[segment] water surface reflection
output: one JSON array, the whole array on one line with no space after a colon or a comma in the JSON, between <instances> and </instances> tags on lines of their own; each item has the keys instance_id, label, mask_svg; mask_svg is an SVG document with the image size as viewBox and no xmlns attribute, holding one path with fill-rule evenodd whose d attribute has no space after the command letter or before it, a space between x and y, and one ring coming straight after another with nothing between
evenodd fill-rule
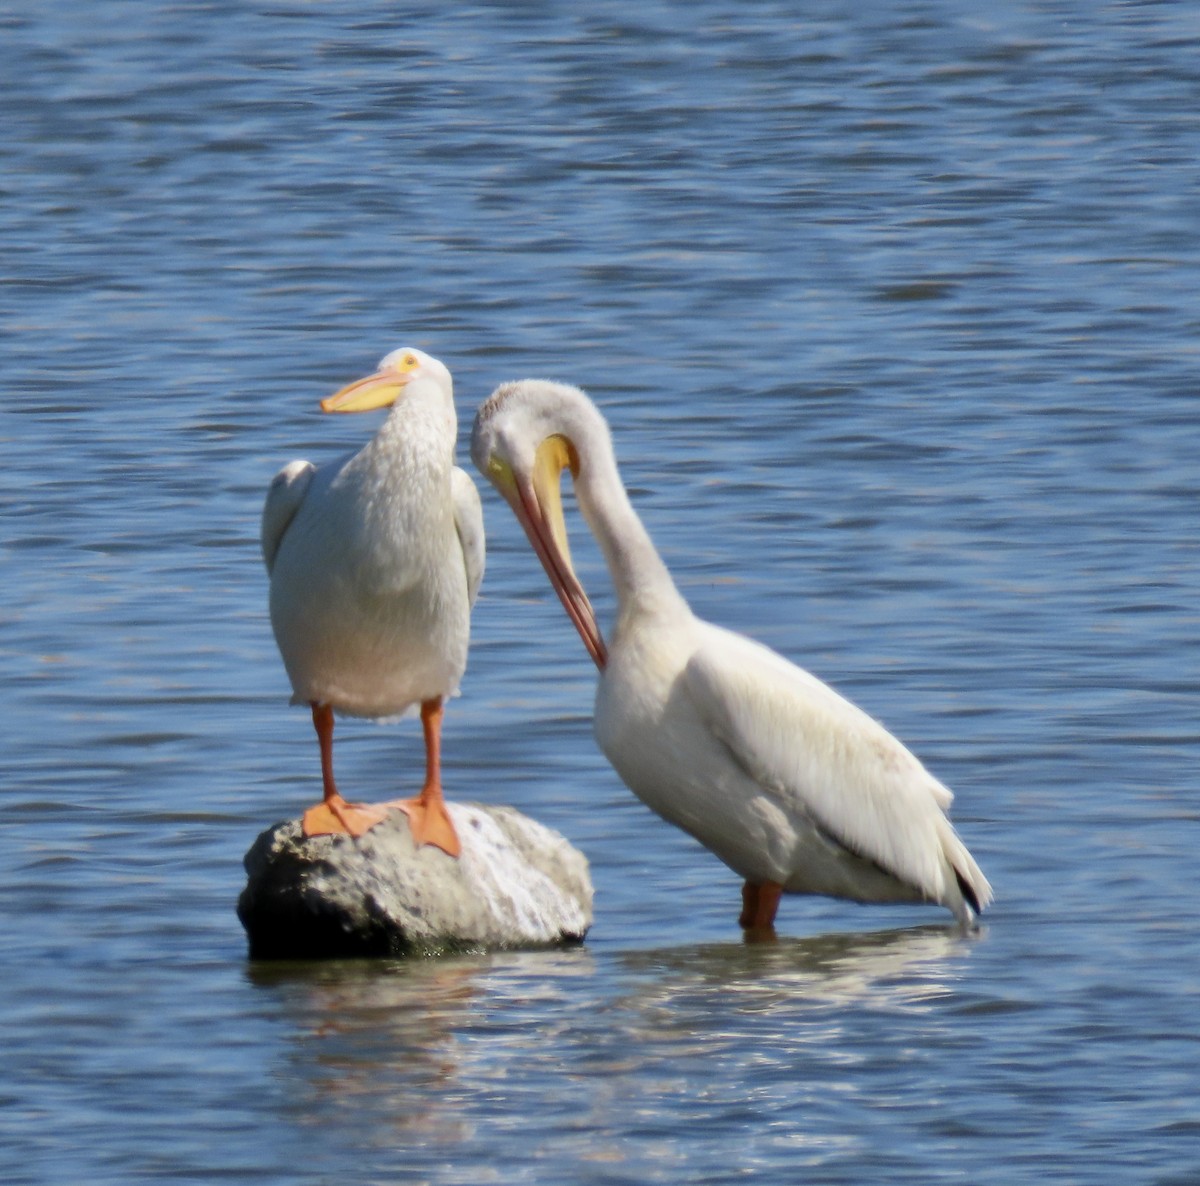
<instances>
[{"instance_id":1,"label":"water surface reflection","mask_svg":"<svg viewBox=\"0 0 1200 1186\"><path fill-rule=\"evenodd\" d=\"M393 963L251 964L250 983L277 999L292 1031L276 1073L292 1081L297 1123L353 1130L375 1148L452 1149L473 1141L477 1124L486 1116L492 1141L502 1132L517 1141L510 1153L519 1162L522 1118L535 1109L542 1136L574 1142L579 1159L606 1162L650 1155L629 1145L629 1133L646 1124L677 1129L681 1114L718 1129L747 1124L770 1103L854 1090L845 1070L869 1055L879 1058L879 1014L895 1014L898 1034L953 995L961 966L978 939L951 927L926 926L899 930L825 935L763 943L703 943L649 950L512 953Z\"/></svg>"},{"instance_id":2,"label":"water surface reflection","mask_svg":"<svg viewBox=\"0 0 1200 1186\"><path fill-rule=\"evenodd\" d=\"M914 1004L950 994L957 963L987 932L965 933L957 926L927 925L902 929L828 934L799 938L777 937L768 942L712 943L629 953L621 957L621 965L646 987L641 1007L678 1005L685 1000L705 1010L718 1001L736 1001L740 1008L759 1011L801 1002L807 1010L819 1005L844 1006L868 997L873 1004Z\"/></svg>"}]
</instances>

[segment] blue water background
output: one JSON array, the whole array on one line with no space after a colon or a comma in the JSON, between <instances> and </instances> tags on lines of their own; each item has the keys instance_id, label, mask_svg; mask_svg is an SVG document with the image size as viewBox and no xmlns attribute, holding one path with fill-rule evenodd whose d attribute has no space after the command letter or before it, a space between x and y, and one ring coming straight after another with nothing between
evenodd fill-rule
<instances>
[{"instance_id":1,"label":"blue water background","mask_svg":"<svg viewBox=\"0 0 1200 1186\"><path fill-rule=\"evenodd\" d=\"M103 3L0 4L0 711L4 780L0 826L0 1177L16 1186L85 1182L817 1183L1192 1183L1200 1178L1200 949L1197 887L1200 423L1200 16L1191 4L508 3L504 4ZM307 713L293 708L269 627L256 530L266 482L292 456L326 459L366 439L371 417L321 417L316 401L402 343L430 349L453 369L464 440L475 408L499 380L538 374L584 385L610 418L626 484L686 595L702 615L754 634L834 684L898 733L957 794L953 818L998 891L983 934L964 939L936 912L787 899L775 947L741 943L735 877L624 790L590 740L591 667L508 510L485 490L490 559L463 694L447 712L444 761L451 796L512 804L568 835L592 860L597 922L584 949L411 964L251 965L233 909L249 843L317 796L319 772ZM418 729L346 724L337 745L343 784L364 795L413 787L421 761ZM602 566L576 520L575 555L603 618L613 609Z\"/></svg>"}]
</instances>

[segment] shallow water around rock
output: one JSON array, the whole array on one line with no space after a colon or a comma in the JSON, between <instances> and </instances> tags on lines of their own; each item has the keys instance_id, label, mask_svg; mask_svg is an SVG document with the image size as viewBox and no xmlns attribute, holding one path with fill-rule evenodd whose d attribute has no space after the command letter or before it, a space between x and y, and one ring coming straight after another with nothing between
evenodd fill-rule
<instances>
[{"instance_id":1,"label":"shallow water around rock","mask_svg":"<svg viewBox=\"0 0 1200 1186\"><path fill-rule=\"evenodd\" d=\"M1200 945L1193 891L1200 840L1198 681L1200 31L1188 5L517 4L499 5L107 4L63 2L0 11L0 318L2 753L0 1179L19 1184L173 1182L689 1183L1189 1183L1200 1170ZM963 937L937 912L785 899L777 944L742 943L736 878L625 792L590 740L591 666L508 509L484 490L490 552L463 693L446 712L444 762L450 796L512 805L569 837L591 860L597 920L582 949L404 963L251 964L235 913L243 853L260 831L317 798L320 777L308 713L293 708L269 627L256 531L266 483L293 456L323 460L362 443L376 419L320 416L317 400L407 342L452 367L464 436L478 404L500 380L537 374L584 385L609 416L626 484L685 593L703 616L752 633L832 683L899 734L957 794L953 819L998 891L983 933ZM419 728L339 724L338 777L354 795L411 794L421 779ZM573 551L603 620L613 604L594 546L574 519Z\"/></svg>"}]
</instances>

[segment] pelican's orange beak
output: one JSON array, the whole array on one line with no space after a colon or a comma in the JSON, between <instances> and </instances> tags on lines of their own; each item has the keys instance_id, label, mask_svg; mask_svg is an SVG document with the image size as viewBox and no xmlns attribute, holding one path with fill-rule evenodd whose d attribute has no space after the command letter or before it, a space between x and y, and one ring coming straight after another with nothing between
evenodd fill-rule
<instances>
[{"instance_id":1,"label":"pelican's orange beak","mask_svg":"<svg viewBox=\"0 0 1200 1186\"><path fill-rule=\"evenodd\" d=\"M489 466L489 475L514 512L544 568L554 589L597 667L603 671L607 661L607 650L591 604L573 569L561 500L561 475L564 469L576 469L572 463L573 449L566 437L554 434L538 447L531 475L516 475L508 465L494 459Z\"/></svg>"},{"instance_id":2,"label":"pelican's orange beak","mask_svg":"<svg viewBox=\"0 0 1200 1186\"><path fill-rule=\"evenodd\" d=\"M324 412L362 412L390 406L394 403L413 376L413 370L398 367L381 370L353 382L321 401L320 406Z\"/></svg>"}]
</instances>

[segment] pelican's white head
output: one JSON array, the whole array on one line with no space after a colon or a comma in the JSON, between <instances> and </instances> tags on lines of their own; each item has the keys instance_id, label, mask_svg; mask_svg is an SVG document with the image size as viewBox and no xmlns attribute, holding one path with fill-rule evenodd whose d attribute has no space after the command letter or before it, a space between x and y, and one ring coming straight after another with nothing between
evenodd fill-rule
<instances>
[{"instance_id":1,"label":"pelican's white head","mask_svg":"<svg viewBox=\"0 0 1200 1186\"><path fill-rule=\"evenodd\" d=\"M493 482L507 480L506 475L523 474L531 477L541 469L556 482L565 467L577 478L593 452L606 451L611 457L612 447L608 424L585 393L575 386L543 380L524 380L500 385L479 409L472 431L471 454L478 469Z\"/></svg>"},{"instance_id":2,"label":"pelican's white head","mask_svg":"<svg viewBox=\"0 0 1200 1186\"><path fill-rule=\"evenodd\" d=\"M393 405L407 388L428 385L439 392L451 417L454 416L452 379L448 368L439 360L416 348L402 347L387 354L380 362L375 372L348 385L320 402L324 412L360 412Z\"/></svg>"},{"instance_id":3,"label":"pelican's white head","mask_svg":"<svg viewBox=\"0 0 1200 1186\"><path fill-rule=\"evenodd\" d=\"M558 596L598 667L605 667L607 652L592 607L572 567L561 498L561 473L567 468L576 480L593 452L612 449L607 423L585 394L576 387L540 380L528 380L500 385L478 411L472 431L471 452L475 465L509 503L543 565Z\"/></svg>"}]
</instances>

